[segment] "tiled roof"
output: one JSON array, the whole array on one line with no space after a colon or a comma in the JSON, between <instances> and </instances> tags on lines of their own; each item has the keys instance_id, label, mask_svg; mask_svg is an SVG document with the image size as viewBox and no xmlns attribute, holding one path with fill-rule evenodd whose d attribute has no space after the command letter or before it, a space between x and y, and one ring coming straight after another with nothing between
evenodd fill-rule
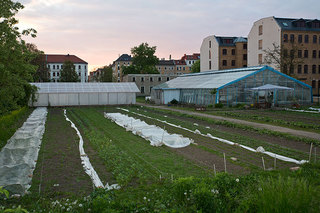
<instances>
[{"instance_id":1,"label":"tiled roof","mask_svg":"<svg viewBox=\"0 0 320 213\"><path fill-rule=\"evenodd\" d=\"M172 60L159 60L159 63L156 65L161 66L173 66L174 65L174 61Z\"/></svg>"},{"instance_id":2,"label":"tiled roof","mask_svg":"<svg viewBox=\"0 0 320 213\"><path fill-rule=\"evenodd\" d=\"M174 64L177 65L186 65L186 64L185 60L174 60Z\"/></svg>"},{"instance_id":3,"label":"tiled roof","mask_svg":"<svg viewBox=\"0 0 320 213\"><path fill-rule=\"evenodd\" d=\"M121 61L131 61L131 56L127 54L122 54L116 61L116 62Z\"/></svg>"},{"instance_id":4,"label":"tiled roof","mask_svg":"<svg viewBox=\"0 0 320 213\"><path fill-rule=\"evenodd\" d=\"M68 55L70 54L65 55L51 54L47 54L45 55L47 63L64 63L66 61L70 61L74 63L81 63L88 64L87 62L74 55Z\"/></svg>"},{"instance_id":5,"label":"tiled roof","mask_svg":"<svg viewBox=\"0 0 320 213\"><path fill-rule=\"evenodd\" d=\"M247 42L247 38L241 37L227 37L215 36L216 39L220 47L221 46L235 46L235 43L238 42Z\"/></svg>"},{"instance_id":6,"label":"tiled roof","mask_svg":"<svg viewBox=\"0 0 320 213\"><path fill-rule=\"evenodd\" d=\"M274 17L280 27L285 30L289 30L308 31L320 31L320 20L314 19L305 19L299 18L301 19L287 18L280 18Z\"/></svg>"},{"instance_id":7,"label":"tiled roof","mask_svg":"<svg viewBox=\"0 0 320 213\"><path fill-rule=\"evenodd\" d=\"M194 53L191 55L186 55L186 54L180 59L183 60L199 60L200 58L200 53Z\"/></svg>"}]
</instances>

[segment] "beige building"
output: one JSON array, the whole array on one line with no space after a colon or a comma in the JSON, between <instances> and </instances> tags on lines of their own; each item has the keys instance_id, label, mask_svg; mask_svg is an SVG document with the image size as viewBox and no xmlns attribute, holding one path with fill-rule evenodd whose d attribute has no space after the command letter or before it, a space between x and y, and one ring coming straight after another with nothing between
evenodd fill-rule
<instances>
[{"instance_id":1,"label":"beige building","mask_svg":"<svg viewBox=\"0 0 320 213\"><path fill-rule=\"evenodd\" d=\"M157 72L158 71L160 74L165 75L175 75L174 71L175 67L174 60L170 60L169 58L169 60L162 59L158 61L160 62L156 65Z\"/></svg>"},{"instance_id":2,"label":"beige building","mask_svg":"<svg viewBox=\"0 0 320 213\"><path fill-rule=\"evenodd\" d=\"M235 68L246 67L247 65L247 39L243 37L224 37L216 36L212 35L204 38L200 49L201 60L200 61L200 71L219 70Z\"/></svg>"},{"instance_id":3,"label":"beige building","mask_svg":"<svg viewBox=\"0 0 320 213\"><path fill-rule=\"evenodd\" d=\"M288 73L288 74L313 87L313 94L319 94L318 91L320 87L320 21L316 19L299 19L285 18L267 17L259 20L254 23L248 36L248 66L265 65L265 54L264 50L273 50L274 48L273 44L282 48L288 52L293 48L297 49L294 54L294 57L299 58L302 63L290 68L285 66L281 72ZM276 64L271 64L271 67L278 68Z\"/></svg>"},{"instance_id":4,"label":"beige building","mask_svg":"<svg viewBox=\"0 0 320 213\"><path fill-rule=\"evenodd\" d=\"M177 77L169 74L128 74L123 77L123 82L135 82L137 86L140 91L141 92L136 94L139 96L149 96L152 88L163 83L173 79Z\"/></svg>"},{"instance_id":5,"label":"beige building","mask_svg":"<svg viewBox=\"0 0 320 213\"><path fill-rule=\"evenodd\" d=\"M123 74L122 72L123 66L130 66L132 63L131 56L127 54L122 54L117 60L113 62L112 67L113 75L113 79L118 82L122 82L123 80Z\"/></svg>"}]
</instances>

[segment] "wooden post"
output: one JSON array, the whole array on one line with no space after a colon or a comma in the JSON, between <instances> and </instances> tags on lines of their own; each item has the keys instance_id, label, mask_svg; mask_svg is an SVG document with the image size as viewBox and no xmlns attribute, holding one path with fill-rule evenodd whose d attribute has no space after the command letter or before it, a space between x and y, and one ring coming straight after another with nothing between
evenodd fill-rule
<instances>
[{"instance_id":1,"label":"wooden post","mask_svg":"<svg viewBox=\"0 0 320 213\"><path fill-rule=\"evenodd\" d=\"M264 171L265 171L265 164L263 156L262 158L262 162Z\"/></svg>"},{"instance_id":2,"label":"wooden post","mask_svg":"<svg viewBox=\"0 0 320 213\"><path fill-rule=\"evenodd\" d=\"M312 150L313 143L312 142L310 146L309 159L309 164L311 160Z\"/></svg>"},{"instance_id":3,"label":"wooden post","mask_svg":"<svg viewBox=\"0 0 320 213\"><path fill-rule=\"evenodd\" d=\"M227 173L226 162L225 152L224 154L223 152L224 159L224 163L225 173Z\"/></svg>"}]
</instances>

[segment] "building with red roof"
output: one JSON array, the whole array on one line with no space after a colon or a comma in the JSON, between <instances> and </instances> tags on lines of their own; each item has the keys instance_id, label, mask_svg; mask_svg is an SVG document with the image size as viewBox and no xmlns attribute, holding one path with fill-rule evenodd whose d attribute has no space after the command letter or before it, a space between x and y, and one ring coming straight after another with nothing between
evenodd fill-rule
<instances>
[{"instance_id":1,"label":"building with red roof","mask_svg":"<svg viewBox=\"0 0 320 213\"><path fill-rule=\"evenodd\" d=\"M75 70L77 73L81 82L87 82L88 80L88 63L80 58L74 55L66 54L68 55L56 54L46 54L45 57L46 62L49 69L50 76L50 80L54 82L59 82L59 81L61 74L61 70L63 69L63 65L65 61L72 61L75 66Z\"/></svg>"}]
</instances>

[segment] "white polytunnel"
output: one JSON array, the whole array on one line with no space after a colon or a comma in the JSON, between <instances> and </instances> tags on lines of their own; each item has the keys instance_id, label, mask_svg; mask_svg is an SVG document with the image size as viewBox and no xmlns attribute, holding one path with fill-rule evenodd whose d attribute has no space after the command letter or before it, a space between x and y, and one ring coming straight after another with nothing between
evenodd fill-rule
<instances>
[{"instance_id":1,"label":"white polytunnel","mask_svg":"<svg viewBox=\"0 0 320 213\"><path fill-rule=\"evenodd\" d=\"M136 104L136 94L139 90L134 82L124 83L91 83L70 82L66 83L30 83L38 88L36 95L36 101L34 102L30 101L29 106L68 106L91 105L119 105Z\"/></svg>"}]
</instances>

